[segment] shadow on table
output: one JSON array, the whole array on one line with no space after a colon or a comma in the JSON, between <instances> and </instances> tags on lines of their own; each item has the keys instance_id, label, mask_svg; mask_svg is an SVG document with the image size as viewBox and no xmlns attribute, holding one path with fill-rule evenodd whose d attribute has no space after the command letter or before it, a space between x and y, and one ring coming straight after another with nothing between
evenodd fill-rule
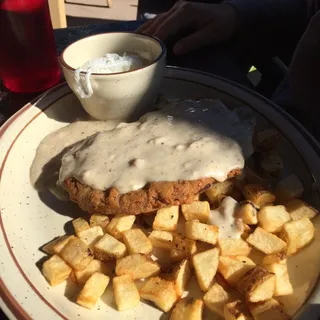
<instances>
[{"instance_id":1,"label":"shadow on table","mask_svg":"<svg viewBox=\"0 0 320 320\"><path fill-rule=\"evenodd\" d=\"M61 215L70 217L71 218L75 218L85 216L87 216L87 213L86 213L79 208L74 202L68 201L62 201L57 198L48 190L37 193L39 194L39 196L40 200L48 207L52 210ZM65 227L66 231L70 232L70 228L67 224Z\"/></svg>"},{"instance_id":2,"label":"shadow on table","mask_svg":"<svg viewBox=\"0 0 320 320\"><path fill-rule=\"evenodd\" d=\"M80 26L92 24L96 24L113 23L117 21L118 20L105 19L93 18L81 17L67 16L67 23L68 27Z\"/></svg>"},{"instance_id":3,"label":"shadow on table","mask_svg":"<svg viewBox=\"0 0 320 320\"><path fill-rule=\"evenodd\" d=\"M43 111L43 115L58 122L62 122L68 124L75 121L82 119L83 120L88 120L89 115L85 112L76 96L72 93L71 89L65 84L63 83L58 86L53 88L42 95L36 98L32 101L33 105Z\"/></svg>"}]
</instances>

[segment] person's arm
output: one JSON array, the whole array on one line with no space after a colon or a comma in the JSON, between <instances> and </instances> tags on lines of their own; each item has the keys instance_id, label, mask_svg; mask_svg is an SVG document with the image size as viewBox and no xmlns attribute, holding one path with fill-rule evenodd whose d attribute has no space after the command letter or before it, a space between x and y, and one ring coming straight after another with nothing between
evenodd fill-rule
<instances>
[{"instance_id":1,"label":"person's arm","mask_svg":"<svg viewBox=\"0 0 320 320\"><path fill-rule=\"evenodd\" d=\"M296 49L291 62L289 72L289 77L291 85L295 107L310 113L313 115L320 113L320 33L320 10L311 20L307 28Z\"/></svg>"},{"instance_id":2,"label":"person's arm","mask_svg":"<svg viewBox=\"0 0 320 320\"><path fill-rule=\"evenodd\" d=\"M239 22L238 27L234 34L237 45L237 50L244 51L250 51L246 54L248 59L252 63L269 59L274 56L278 56L287 66L289 64L294 50L306 27L308 22L307 11L307 0L225 0L224 3L229 5L236 9L239 17Z\"/></svg>"},{"instance_id":3,"label":"person's arm","mask_svg":"<svg viewBox=\"0 0 320 320\"><path fill-rule=\"evenodd\" d=\"M305 27L305 21L307 16L305 0L227 0L219 4L191 2L180 0L167 12L159 15L155 18L147 22L136 32L157 37L164 41L174 37L179 39L174 39L176 43L174 50L175 54L185 54L188 52L197 50L203 47L226 42L230 40L233 36L237 36L254 39L250 43L262 42L269 43L271 47L278 47L277 39L279 43L283 43L285 32L285 38L292 37L292 35L297 34L299 39ZM188 33L182 35L183 32Z\"/></svg>"},{"instance_id":4,"label":"person's arm","mask_svg":"<svg viewBox=\"0 0 320 320\"><path fill-rule=\"evenodd\" d=\"M238 9L241 21L240 25L245 28L250 28L251 32L254 32L260 30L267 30L280 32L284 30L289 30L294 27L305 22L307 17L306 13L307 11L307 0L227 0L223 2L229 4Z\"/></svg>"},{"instance_id":5,"label":"person's arm","mask_svg":"<svg viewBox=\"0 0 320 320\"><path fill-rule=\"evenodd\" d=\"M293 116L301 123L320 141L320 127L318 123L320 112L320 51L320 10L315 16L314 16L300 41L296 49L291 62L288 76L277 90L272 97L273 101L282 107ZM316 9L320 8L320 0L316 0L311 4L314 4L313 11L310 11L310 16Z\"/></svg>"}]
</instances>

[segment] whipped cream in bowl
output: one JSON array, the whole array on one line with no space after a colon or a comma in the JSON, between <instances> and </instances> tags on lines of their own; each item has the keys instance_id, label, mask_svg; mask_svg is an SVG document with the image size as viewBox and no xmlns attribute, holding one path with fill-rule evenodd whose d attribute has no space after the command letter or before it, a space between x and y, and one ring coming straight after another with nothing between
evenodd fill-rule
<instances>
[{"instance_id":1,"label":"whipped cream in bowl","mask_svg":"<svg viewBox=\"0 0 320 320\"><path fill-rule=\"evenodd\" d=\"M67 83L78 98L89 115L98 120L108 120L131 121L137 120L140 116L149 110L155 102L164 73L166 64L166 49L163 43L156 38L134 33L117 32L95 35L80 40L72 44L65 49L60 57L62 69Z\"/></svg>"},{"instance_id":2,"label":"whipped cream in bowl","mask_svg":"<svg viewBox=\"0 0 320 320\"><path fill-rule=\"evenodd\" d=\"M75 78L77 85L77 90L81 98L88 98L93 95L93 91L90 80L91 73L103 74L107 74L120 73L130 71L141 68L144 65L141 58L137 55L130 55L126 53L122 55L115 53L107 53L102 57L94 58L86 62L79 68L75 70ZM84 73L82 77L80 76L81 72Z\"/></svg>"}]
</instances>

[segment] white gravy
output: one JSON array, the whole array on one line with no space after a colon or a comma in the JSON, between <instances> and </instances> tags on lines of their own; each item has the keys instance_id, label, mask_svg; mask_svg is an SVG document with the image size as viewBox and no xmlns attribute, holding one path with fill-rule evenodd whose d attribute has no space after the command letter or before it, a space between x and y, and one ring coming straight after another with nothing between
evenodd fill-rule
<instances>
[{"instance_id":1,"label":"white gravy","mask_svg":"<svg viewBox=\"0 0 320 320\"><path fill-rule=\"evenodd\" d=\"M79 68L75 70L74 74L77 85L77 91L81 98L88 98L92 95L93 91L90 80L91 73L105 73L109 74L126 72L132 70L140 68L144 65L142 60L139 56L125 53L121 55L114 53L106 53L103 57L95 58L86 62L86 63ZM85 73L82 77L80 75L81 71Z\"/></svg>"},{"instance_id":2,"label":"white gravy","mask_svg":"<svg viewBox=\"0 0 320 320\"><path fill-rule=\"evenodd\" d=\"M243 231L243 226L242 219L236 217L236 211L238 202L231 197L228 196L223 199L219 207L215 210L210 210L209 223L215 225L219 227L219 232L218 239L239 239Z\"/></svg>"},{"instance_id":3,"label":"white gravy","mask_svg":"<svg viewBox=\"0 0 320 320\"><path fill-rule=\"evenodd\" d=\"M77 121L52 133L45 137L38 146L34 160L30 169L30 180L32 185L38 190L43 190L46 188L54 188L58 179L58 175L61 164L61 159L66 150L76 143L102 130L109 130L114 128L118 123L114 121Z\"/></svg>"},{"instance_id":4,"label":"white gravy","mask_svg":"<svg viewBox=\"0 0 320 320\"><path fill-rule=\"evenodd\" d=\"M212 177L218 181L226 181L229 171L236 169L242 169L244 165L244 157L247 153L251 153L251 141L253 125L253 120L240 108L238 113L230 111L219 101L202 100L204 102L186 101L165 108L159 111L147 113L138 122L130 123L121 123L112 130L99 132L85 140L78 143L63 156L59 179L60 183L69 177L74 177L83 183L95 189L104 190L115 186L121 193L125 193L142 188L149 182L162 181L194 180L204 177Z\"/></svg>"}]
</instances>

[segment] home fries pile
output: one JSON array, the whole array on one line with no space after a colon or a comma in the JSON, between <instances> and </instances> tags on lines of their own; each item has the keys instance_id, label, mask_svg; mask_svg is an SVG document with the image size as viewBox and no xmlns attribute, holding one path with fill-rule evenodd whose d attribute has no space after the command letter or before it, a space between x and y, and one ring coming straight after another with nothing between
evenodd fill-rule
<instances>
[{"instance_id":1,"label":"home fries pile","mask_svg":"<svg viewBox=\"0 0 320 320\"><path fill-rule=\"evenodd\" d=\"M112 284L115 302L119 311L135 307L143 300L149 301L165 312L171 312L170 320L199 320L203 318L204 306L227 320L246 320L250 319L263 320L290 319L276 297L290 295L296 289L291 286L286 260L310 243L314 236L313 218L317 215L318 211L300 199L304 190L301 181L293 174L279 181L272 190L267 184L253 182L249 175L242 179L236 178L215 184L192 203L160 209L156 213L141 215L125 215L121 214L113 216L94 214L87 220L80 218L73 220L74 235L65 235L56 239L44 246L43 250L51 256L43 265L42 274L53 287L71 278L83 288L75 301L82 306L92 310L108 285ZM276 154L274 147L279 136L275 131L269 130L255 137L255 154L259 160L259 174L272 178L280 174L282 166L281 158ZM199 287L203 293L203 299L192 299L187 291L188 283L192 275L196 277ZM157 259L157 251L165 252L169 260L163 265L161 259ZM263 256L262 263L255 261L253 252L260 252ZM235 210L232 214L233 220L223 214L229 210L231 205ZM225 223L219 223L220 228L212 222L219 216ZM142 278L143 282L139 290L137 284ZM239 236L230 233L238 232Z\"/></svg>"}]
</instances>

